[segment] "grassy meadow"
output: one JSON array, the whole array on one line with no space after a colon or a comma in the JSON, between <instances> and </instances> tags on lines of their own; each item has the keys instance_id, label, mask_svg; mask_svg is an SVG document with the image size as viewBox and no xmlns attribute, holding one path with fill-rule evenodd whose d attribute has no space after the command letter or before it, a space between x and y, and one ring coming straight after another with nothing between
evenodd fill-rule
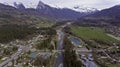
<instances>
[{"instance_id":1,"label":"grassy meadow","mask_svg":"<svg viewBox=\"0 0 120 67\"><path fill-rule=\"evenodd\" d=\"M49 22L51 23L38 23L37 26L40 27L51 27L55 24L53 23Z\"/></svg>"},{"instance_id":2,"label":"grassy meadow","mask_svg":"<svg viewBox=\"0 0 120 67\"><path fill-rule=\"evenodd\" d=\"M93 27L77 27L79 26L73 27L72 25L71 29L72 33L81 38L86 40L90 40L95 39L107 42L111 43L115 42L116 43L120 43L120 41L117 40L108 36L104 31L104 29Z\"/></svg>"}]
</instances>

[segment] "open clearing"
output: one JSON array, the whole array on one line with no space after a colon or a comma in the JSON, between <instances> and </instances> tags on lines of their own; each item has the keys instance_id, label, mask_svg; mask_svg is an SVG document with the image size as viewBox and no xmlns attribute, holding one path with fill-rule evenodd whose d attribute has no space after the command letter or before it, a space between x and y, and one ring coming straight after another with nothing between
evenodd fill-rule
<instances>
[{"instance_id":1,"label":"open clearing","mask_svg":"<svg viewBox=\"0 0 120 67\"><path fill-rule=\"evenodd\" d=\"M99 40L110 43L120 43L120 41L117 40L109 36L105 33L103 29L98 28L94 27L77 27L79 26L73 27L72 25L71 30L76 36L77 36L83 39L88 40L96 39Z\"/></svg>"},{"instance_id":2,"label":"open clearing","mask_svg":"<svg viewBox=\"0 0 120 67\"><path fill-rule=\"evenodd\" d=\"M40 23L36 25L39 27L51 27L55 24L53 23L49 22L51 23Z\"/></svg>"}]
</instances>

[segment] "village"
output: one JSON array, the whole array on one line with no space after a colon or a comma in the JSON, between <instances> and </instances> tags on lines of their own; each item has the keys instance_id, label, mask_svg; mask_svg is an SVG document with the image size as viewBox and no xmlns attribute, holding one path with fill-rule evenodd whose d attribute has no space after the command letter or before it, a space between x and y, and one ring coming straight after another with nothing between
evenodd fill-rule
<instances>
[{"instance_id":1,"label":"village","mask_svg":"<svg viewBox=\"0 0 120 67\"><path fill-rule=\"evenodd\" d=\"M0 67L4 66L5 67L20 67L22 66L27 67L25 66L29 67L28 66L30 67L42 65L40 66L46 66L53 65L53 62L50 60L53 60L54 62L55 56L56 55L53 51L52 53L49 49L37 49L35 45L41 41L46 39L46 37L42 35L36 35L36 36L31 39L32 40L24 41L16 40L11 42L7 44L1 44L0 49L1 49L0 56L1 54L0 59ZM40 59L42 60L37 60ZM37 63L38 62L40 63Z\"/></svg>"}]
</instances>

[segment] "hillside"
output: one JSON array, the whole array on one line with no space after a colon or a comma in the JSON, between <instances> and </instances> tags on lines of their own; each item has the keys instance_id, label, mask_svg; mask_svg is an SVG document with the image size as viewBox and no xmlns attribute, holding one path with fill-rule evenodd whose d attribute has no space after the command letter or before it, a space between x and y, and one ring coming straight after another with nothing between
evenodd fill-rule
<instances>
[{"instance_id":1,"label":"hillside","mask_svg":"<svg viewBox=\"0 0 120 67\"><path fill-rule=\"evenodd\" d=\"M79 19L78 22L80 20L85 21L91 23L93 23L98 24L96 23L101 24L106 24L119 25L120 23L120 11L119 13L120 9L120 5L117 5L110 8L106 9L105 9L90 15L85 16Z\"/></svg>"},{"instance_id":2,"label":"hillside","mask_svg":"<svg viewBox=\"0 0 120 67\"><path fill-rule=\"evenodd\" d=\"M21 10L17 9L14 7L8 5L0 4L0 25L9 24L25 25L36 24L36 23L46 21L47 23L48 19L47 21L45 17L41 17L41 16L36 14L38 13L33 10L29 9Z\"/></svg>"},{"instance_id":3,"label":"hillside","mask_svg":"<svg viewBox=\"0 0 120 67\"><path fill-rule=\"evenodd\" d=\"M78 12L71 9L65 8L60 8L52 7L40 1L39 2L36 8L36 9L39 13L41 15L54 19L60 20L63 19L61 20L71 19L75 19L79 17L81 17L85 15L85 13Z\"/></svg>"}]
</instances>

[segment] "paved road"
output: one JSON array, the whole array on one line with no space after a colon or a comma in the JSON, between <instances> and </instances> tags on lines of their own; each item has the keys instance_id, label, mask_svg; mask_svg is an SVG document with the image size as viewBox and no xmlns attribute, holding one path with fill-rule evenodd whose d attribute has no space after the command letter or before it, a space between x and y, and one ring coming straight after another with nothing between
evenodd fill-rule
<instances>
[{"instance_id":1,"label":"paved road","mask_svg":"<svg viewBox=\"0 0 120 67\"><path fill-rule=\"evenodd\" d=\"M106 34L109 36L115 39L120 41L120 37L117 37L113 35L109 34Z\"/></svg>"},{"instance_id":2,"label":"paved road","mask_svg":"<svg viewBox=\"0 0 120 67\"><path fill-rule=\"evenodd\" d=\"M17 59L15 58L17 57L22 53L22 49L21 51L18 51L9 58L0 64L0 67L2 67L13 60L13 59Z\"/></svg>"},{"instance_id":3,"label":"paved road","mask_svg":"<svg viewBox=\"0 0 120 67\"><path fill-rule=\"evenodd\" d=\"M103 50L103 52L108 58L114 62L114 61L118 61L117 60L113 58L107 53Z\"/></svg>"},{"instance_id":4,"label":"paved road","mask_svg":"<svg viewBox=\"0 0 120 67\"><path fill-rule=\"evenodd\" d=\"M29 41L31 41L31 42L26 44L26 46L19 45L19 48L17 52L13 54L6 60L1 63L0 62L0 67L2 67L6 65L13 60L17 60L18 57L23 53L28 52L31 48L31 44L37 43L35 42L39 40L39 36L38 36L36 37Z\"/></svg>"}]
</instances>

